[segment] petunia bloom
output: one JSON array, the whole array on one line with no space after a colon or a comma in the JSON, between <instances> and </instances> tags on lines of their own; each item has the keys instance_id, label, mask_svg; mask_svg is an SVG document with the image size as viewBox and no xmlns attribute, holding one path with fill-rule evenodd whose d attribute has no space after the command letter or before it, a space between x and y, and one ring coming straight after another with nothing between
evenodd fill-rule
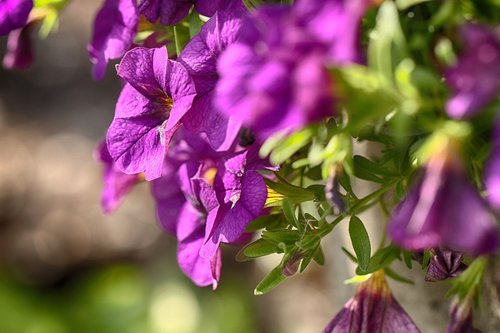
<instances>
[{"instance_id":1,"label":"petunia bloom","mask_svg":"<svg viewBox=\"0 0 500 333\"><path fill-rule=\"evenodd\" d=\"M463 254L459 252L451 251L444 249L437 249L433 252L435 252L430 261L425 278L426 281L436 281L445 280L449 278L456 277L462 273L467 267L462 261Z\"/></svg>"},{"instance_id":2,"label":"petunia bloom","mask_svg":"<svg viewBox=\"0 0 500 333\"><path fill-rule=\"evenodd\" d=\"M101 206L104 213L110 213L116 210L125 197L136 184L140 182L143 178L140 174L135 174L129 175L124 173L117 168L107 149L105 142L101 142L98 147L96 153L96 159L102 163L104 167L103 174L103 184L104 186L101 197Z\"/></svg>"},{"instance_id":3,"label":"petunia bloom","mask_svg":"<svg viewBox=\"0 0 500 333\"><path fill-rule=\"evenodd\" d=\"M169 59L165 48L150 49L142 48L135 48L127 53L122 60L118 68L118 75L127 82L122 91L116 106L114 119L108 130L107 137L107 144L109 152L119 169L128 174L144 173L146 180L152 180L162 175L162 166L172 137L181 124L181 119L191 107L196 92L194 84L186 69L179 63Z\"/></svg>"},{"instance_id":4,"label":"petunia bloom","mask_svg":"<svg viewBox=\"0 0 500 333\"><path fill-rule=\"evenodd\" d=\"M33 7L33 0L4 0L0 2L0 36L6 35L12 31L23 27L27 23L29 15Z\"/></svg>"},{"instance_id":5,"label":"petunia bloom","mask_svg":"<svg viewBox=\"0 0 500 333\"><path fill-rule=\"evenodd\" d=\"M236 2L241 2L241 0L139 0L138 6L140 13L146 17L149 21L154 23L159 20L162 25L174 25L178 23L189 14L189 12L194 5L196 11L205 16L210 17L214 15L216 11L224 9L228 4Z\"/></svg>"},{"instance_id":6,"label":"petunia bloom","mask_svg":"<svg viewBox=\"0 0 500 333\"><path fill-rule=\"evenodd\" d=\"M371 2L360 0L358 6L347 5L358 1L318 0L296 1L295 6L261 6L243 22L238 40L224 52L218 64L221 77L217 85L216 106L229 116L235 117L254 130L257 136L264 139L279 131L291 131L334 114L333 85L326 66L358 62L362 58L359 52L359 25L364 12ZM324 34L329 30L334 34ZM320 28L328 25L329 29Z\"/></svg>"},{"instance_id":7,"label":"petunia bloom","mask_svg":"<svg viewBox=\"0 0 500 333\"><path fill-rule=\"evenodd\" d=\"M31 23L19 29L11 31L8 36L7 51L3 59L3 68L10 69L23 70L29 68L33 62L34 57L33 54L33 48L31 38L31 32L34 23Z\"/></svg>"},{"instance_id":8,"label":"petunia bloom","mask_svg":"<svg viewBox=\"0 0 500 333\"><path fill-rule=\"evenodd\" d=\"M236 2L233 6L223 11L218 12L204 25L199 33L185 47L178 60L185 66L192 77L196 86L197 94L192 110L187 114L183 121L188 130L199 133L204 133L213 148L217 150L228 150L233 144L241 126L241 122L233 117L225 115L218 111L213 102L216 84L218 80L217 62L221 53L236 39L241 23L241 16L246 12L246 8L240 3Z\"/></svg>"},{"instance_id":9,"label":"petunia bloom","mask_svg":"<svg viewBox=\"0 0 500 333\"><path fill-rule=\"evenodd\" d=\"M393 296L385 278L382 270L373 274L370 279L362 283L357 289L354 297L349 300L344 307L327 326L322 333L345 333L349 332L364 333L378 332L391 333L397 333L401 332L412 333L416 333L420 332L412 320Z\"/></svg>"},{"instance_id":10,"label":"petunia bloom","mask_svg":"<svg viewBox=\"0 0 500 333\"><path fill-rule=\"evenodd\" d=\"M93 73L94 79L103 79L109 60L118 59L122 57L131 47L136 33L139 21L139 14L135 0L105 0L95 19L92 40L87 48L93 64L94 64Z\"/></svg>"},{"instance_id":11,"label":"petunia bloom","mask_svg":"<svg viewBox=\"0 0 500 333\"><path fill-rule=\"evenodd\" d=\"M406 197L394 210L390 220L389 233L394 241L401 246L413 250L419 250L444 246L453 250L466 252L475 255L495 252L500 247L500 238L494 217L490 213L486 203L480 196L477 189L468 181L466 173L458 156L457 150L448 147L433 155L427 162L423 172L409 191Z\"/></svg>"},{"instance_id":12,"label":"petunia bloom","mask_svg":"<svg viewBox=\"0 0 500 333\"><path fill-rule=\"evenodd\" d=\"M463 43L463 50L459 57L457 64L446 72L447 81L452 91L452 95L446 106L446 111L449 116L455 118L464 118L469 117L480 111L482 107L486 106L500 91L500 27L493 28L484 25L474 24L467 24L462 27L461 32Z\"/></svg>"}]
</instances>

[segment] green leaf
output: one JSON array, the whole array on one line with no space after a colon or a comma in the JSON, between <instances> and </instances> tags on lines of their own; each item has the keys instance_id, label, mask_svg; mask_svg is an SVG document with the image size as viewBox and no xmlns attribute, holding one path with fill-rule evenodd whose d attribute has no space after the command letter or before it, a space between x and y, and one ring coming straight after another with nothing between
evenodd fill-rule
<instances>
[{"instance_id":1,"label":"green leaf","mask_svg":"<svg viewBox=\"0 0 500 333\"><path fill-rule=\"evenodd\" d=\"M251 232L256 231L262 229L272 230L277 228L281 228L286 226L286 222L282 214L269 214L271 215L266 215L259 217L251 222L247 227L245 231Z\"/></svg>"},{"instance_id":2,"label":"green leaf","mask_svg":"<svg viewBox=\"0 0 500 333\"><path fill-rule=\"evenodd\" d=\"M300 239L300 233L296 230L281 230L279 231L264 231L262 234L262 238L279 243L284 243L289 245L294 244Z\"/></svg>"},{"instance_id":3,"label":"green leaf","mask_svg":"<svg viewBox=\"0 0 500 333\"><path fill-rule=\"evenodd\" d=\"M486 268L488 264L488 259L485 257L479 257L474 260L467 269L463 272L456 278L452 280L452 288L448 291L447 296L456 295L462 300L468 295L477 291L481 286Z\"/></svg>"},{"instance_id":4,"label":"green leaf","mask_svg":"<svg viewBox=\"0 0 500 333\"><path fill-rule=\"evenodd\" d=\"M406 266L411 270L412 268L412 253L409 251L403 251L403 259Z\"/></svg>"},{"instance_id":5,"label":"green leaf","mask_svg":"<svg viewBox=\"0 0 500 333\"><path fill-rule=\"evenodd\" d=\"M255 258L264 256L272 254L277 252L277 248L276 244L264 239L259 239L247 245L239 251L236 257L236 261L242 262L250 260Z\"/></svg>"},{"instance_id":6,"label":"green leaf","mask_svg":"<svg viewBox=\"0 0 500 333\"><path fill-rule=\"evenodd\" d=\"M358 262L358 261L355 255L353 254L348 250L344 247L341 247L342 251L347 255L350 260L357 264Z\"/></svg>"},{"instance_id":7,"label":"green leaf","mask_svg":"<svg viewBox=\"0 0 500 333\"><path fill-rule=\"evenodd\" d=\"M255 296L256 295L262 295L270 291L286 279L286 278L287 277L282 274L282 267L278 266L271 271L257 286L254 291Z\"/></svg>"},{"instance_id":8,"label":"green leaf","mask_svg":"<svg viewBox=\"0 0 500 333\"><path fill-rule=\"evenodd\" d=\"M288 199L284 199L282 203L283 212L286 219L290 225L294 226L298 229L301 230L302 225L300 225L295 214L294 206L292 206L292 205Z\"/></svg>"},{"instance_id":9,"label":"green leaf","mask_svg":"<svg viewBox=\"0 0 500 333\"><path fill-rule=\"evenodd\" d=\"M189 26L185 25L181 23L173 27L173 30L174 42L176 50L176 55L180 55L183 49L191 39Z\"/></svg>"},{"instance_id":10,"label":"green leaf","mask_svg":"<svg viewBox=\"0 0 500 333\"><path fill-rule=\"evenodd\" d=\"M315 133L313 126L309 126L300 131L294 133L287 137L276 145L270 155L270 162L274 165L278 165L283 163L302 148L309 144Z\"/></svg>"},{"instance_id":11,"label":"green leaf","mask_svg":"<svg viewBox=\"0 0 500 333\"><path fill-rule=\"evenodd\" d=\"M318 246L318 248L314 254L313 260L319 265L323 266L325 263L325 258L324 253L321 246Z\"/></svg>"},{"instance_id":12,"label":"green leaf","mask_svg":"<svg viewBox=\"0 0 500 333\"><path fill-rule=\"evenodd\" d=\"M408 278L402 276L397 273L389 267L385 267L385 269L384 270L387 276L397 281L404 283L413 285L415 284L414 281Z\"/></svg>"},{"instance_id":13,"label":"green leaf","mask_svg":"<svg viewBox=\"0 0 500 333\"><path fill-rule=\"evenodd\" d=\"M197 12L193 10L190 15L189 18L189 33L191 38L192 38L198 34L202 27L204 22L201 20L200 16Z\"/></svg>"},{"instance_id":14,"label":"green leaf","mask_svg":"<svg viewBox=\"0 0 500 333\"><path fill-rule=\"evenodd\" d=\"M371 246L368 234L361 220L358 217L354 216L350 218L349 227L349 234L351 239L352 245L356 255L360 269L364 271L368 268L370 262L371 250Z\"/></svg>"},{"instance_id":15,"label":"green leaf","mask_svg":"<svg viewBox=\"0 0 500 333\"><path fill-rule=\"evenodd\" d=\"M408 56L407 48L405 38L400 25L398 11L395 4L390 1L385 1L380 7L377 15L376 26L370 35L370 40L368 48L368 63L370 67L390 82L394 82L394 71L401 61Z\"/></svg>"},{"instance_id":16,"label":"green leaf","mask_svg":"<svg viewBox=\"0 0 500 333\"><path fill-rule=\"evenodd\" d=\"M363 275L371 273L386 267L393 261L399 257L400 249L394 246L390 245L377 251L374 256L371 257L367 270L363 270L359 265L356 271L356 275Z\"/></svg>"}]
</instances>

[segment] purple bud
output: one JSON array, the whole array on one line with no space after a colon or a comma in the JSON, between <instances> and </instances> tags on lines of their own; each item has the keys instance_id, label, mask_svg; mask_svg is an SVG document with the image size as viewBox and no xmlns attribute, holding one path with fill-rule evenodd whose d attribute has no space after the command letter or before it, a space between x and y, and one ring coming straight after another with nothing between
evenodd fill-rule
<instances>
[{"instance_id":1,"label":"purple bud","mask_svg":"<svg viewBox=\"0 0 500 333\"><path fill-rule=\"evenodd\" d=\"M427 281L436 281L443 280L460 275L467 267L462 261L463 253L457 252L441 249L435 249L435 255L431 258L430 262L425 279Z\"/></svg>"},{"instance_id":2,"label":"purple bud","mask_svg":"<svg viewBox=\"0 0 500 333\"><path fill-rule=\"evenodd\" d=\"M482 333L478 330L472 326L472 319L471 302L469 298L468 298L461 302L456 298L454 298L451 303L449 312L451 320L445 332L446 333Z\"/></svg>"}]
</instances>

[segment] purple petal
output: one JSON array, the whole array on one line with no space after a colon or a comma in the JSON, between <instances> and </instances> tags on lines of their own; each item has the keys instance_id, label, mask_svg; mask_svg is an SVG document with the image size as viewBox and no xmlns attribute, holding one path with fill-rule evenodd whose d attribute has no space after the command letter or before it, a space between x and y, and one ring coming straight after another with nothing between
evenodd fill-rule
<instances>
[{"instance_id":1,"label":"purple petal","mask_svg":"<svg viewBox=\"0 0 500 333\"><path fill-rule=\"evenodd\" d=\"M121 58L131 46L136 32L139 20L138 12L134 0L106 0L97 15L95 20L92 40L88 47L88 51L94 66L93 74L95 79L103 79L109 60Z\"/></svg>"},{"instance_id":2,"label":"purple petal","mask_svg":"<svg viewBox=\"0 0 500 333\"><path fill-rule=\"evenodd\" d=\"M0 4L0 36L6 35L12 31L20 28L24 26L27 22L30 13L33 7L33 0L3 0Z\"/></svg>"},{"instance_id":3,"label":"purple petal","mask_svg":"<svg viewBox=\"0 0 500 333\"><path fill-rule=\"evenodd\" d=\"M101 197L101 206L105 214L106 213L111 213L117 209L125 197L137 183L141 181L142 177L136 174L132 175L129 175L122 172L116 167L107 149L105 142L101 142L97 150L97 159L104 164L103 180L104 186Z\"/></svg>"},{"instance_id":4,"label":"purple petal","mask_svg":"<svg viewBox=\"0 0 500 333\"><path fill-rule=\"evenodd\" d=\"M7 69L12 69L23 70L29 68L33 62L33 49L31 39L31 34L32 24L29 24L24 27L20 29L10 32L8 39L7 48L7 52L3 60L3 67Z\"/></svg>"}]
</instances>

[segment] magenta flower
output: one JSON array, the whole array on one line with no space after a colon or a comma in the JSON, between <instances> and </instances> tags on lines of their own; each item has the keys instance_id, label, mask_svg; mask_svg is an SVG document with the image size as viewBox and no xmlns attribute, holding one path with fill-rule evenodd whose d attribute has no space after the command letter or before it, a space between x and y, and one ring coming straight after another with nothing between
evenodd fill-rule
<instances>
[{"instance_id":1,"label":"magenta flower","mask_svg":"<svg viewBox=\"0 0 500 333\"><path fill-rule=\"evenodd\" d=\"M217 13L204 25L199 33L188 44L180 55L179 60L187 69L192 77L196 86L197 96L193 103L192 111L187 114L183 121L188 130L199 133L205 133L212 147L218 150L227 150L232 146L241 126L241 122L233 117L229 117L217 110L213 103L215 85L218 81L217 62L220 55L236 38L241 24L241 16L246 12L246 8L238 1L232 7Z\"/></svg>"},{"instance_id":2,"label":"magenta flower","mask_svg":"<svg viewBox=\"0 0 500 333\"><path fill-rule=\"evenodd\" d=\"M465 171L457 157L457 152L453 150L434 155L427 163L423 173L410 190L405 200L400 203L392 214L388 232L396 243L411 250L419 250L443 246L455 250L477 255L496 251L500 245L500 239L495 220L488 210L487 205L480 196L476 188L469 183Z\"/></svg>"},{"instance_id":3,"label":"magenta flower","mask_svg":"<svg viewBox=\"0 0 500 333\"><path fill-rule=\"evenodd\" d=\"M33 27L33 22L19 29L11 31L8 36L7 51L3 59L3 68L10 69L23 70L29 68L33 62L34 57L33 54L33 48L31 38L31 31Z\"/></svg>"},{"instance_id":4,"label":"magenta flower","mask_svg":"<svg viewBox=\"0 0 500 333\"><path fill-rule=\"evenodd\" d=\"M497 119L493 132L492 138L493 146L485 171L485 183L488 194L487 198L490 204L495 210L500 211L500 119Z\"/></svg>"},{"instance_id":5,"label":"magenta flower","mask_svg":"<svg viewBox=\"0 0 500 333\"><path fill-rule=\"evenodd\" d=\"M425 279L427 281L436 281L445 280L449 278L456 277L462 273L467 267L462 261L463 254L459 252L456 252L443 249L437 249L433 252L435 252L430 261Z\"/></svg>"},{"instance_id":6,"label":"magenta flower","mask_svg":"<svg viewBox=\"0 0 500 333\"><path fill-rule=\"evenodd\" d=\"M487 26L476 24L467 24L462 27L461 32L463 40L463 51L460 55L458 62L454 67L447 71L446 76L450 87L452 91L452 95L446 106L446 111L450 117L457 118L463 118L471 116L479 111L491 101L500 92L500 27L492 28Z\"/></svg>"},{"instance_id":7,"label":"magenta flower","mask_svg":"<svg viewBox=\"0 0 500 333\"><path fill-rule=\"evenodd\" d=\"M107 149L105 142L101 142L99 145L95 154L98 161L99 161L104 165L103 176L103 184L104 186L101 197L101 206L105 214L106 213L111 213L117 209L127 194L131 191L133 187L143 179L142 175L136 174L129 175L124 173L117 168Z\"/></svg>"},{"instance_id":8,"label":"magenta flower","mask_svg":"<svg viewBox=\"0 0 500 333\"><path fill-rule=\"evenodd\" d=\"M139 15L135 0L106 0L95 18L93 35L91 43L87 47L91 60L94 65L93 72L94 79L103 79L109 60L118 59L122 57L131 47L136 33L139 21Z\"/></svg>"},{"instance_id":9,"label":"magenta flower","mask_svg":"<svg viewBox=\"0 0 500 333\"><path fill-rule=\"evenodd\" d=\"M263 139L281 130L291 131L334 114L333 101L333 84L328 73L326 66L360 61L358 32L361 18L369 2L361 0L359 6L350 6L357 1L317 0L297 1L294 6L262 6L244 20L238 40L224 52L218 64L218 68L221 76L217 86L216 106L228 115L235 117L254 130L257 136Z\"/></svg>"},{"instance_id":10,"label":"magenta flower","mask_svg":"<svg viewBox=\"0 0 500 333\"><path fill-rule=\"evenodd\" d=\"M344 307L327 326L322 333L370 333L374 332L395 333L403 332L408 333L419 333L420 331L408 315L393 296L385 279L383 271L374 273L370 279L360 285L356 291L355 296L348 301Z\"/></svg>"},{"instance_id":11,"label":"magenta flower","mask_svg":"<svg viewBox=\"0 0 500 333\"><path fill-rule=\"evenodd\" d=\"M6 35L12 31L23 27L27 23L29 15L33 7L33 0L4 0L0 2L0 36Z\"/></svg>"},{"instance_id":12,"label":"magenta flower","mask_svg":"<svg viewBox=\"0 0 500 333\"><path fill-rule=\"evenodd\" d=\"M108 130L107 137L107 146L112 157L119 169L128 174L144 173L146 180L151 180L162 176L162 166L172 137L180 125L181 119L191 107L195 94L195 86L187 71L180 63L168 59L166 48L149 49L143 48L135 48L127 53L122 60L118 68L118 75L127 82L121 93L115 109L115 117Z\"/></svg>"},{"instance_id":13,"label":"magenta flower","mask_svg":"<svg viewBox=\"0 0 500 333\"><path fill-rule=\"evenodd\" d=\"M212 17L216 11L224 9L228 4L236 2L241 2L241 0L141 0L138 5L140 13L146 17L149 21L154 23L159 20L162 25L174 25L180 22L183 18L187 16L191 8L194 6L197 12L205 16Z\"/></svg>"}]
</instances>

